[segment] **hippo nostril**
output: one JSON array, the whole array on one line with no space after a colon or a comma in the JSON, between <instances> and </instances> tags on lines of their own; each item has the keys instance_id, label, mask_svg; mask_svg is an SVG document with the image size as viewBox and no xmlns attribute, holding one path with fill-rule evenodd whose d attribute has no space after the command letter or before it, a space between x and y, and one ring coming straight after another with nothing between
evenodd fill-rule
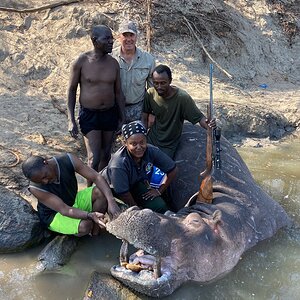
<instances>
[{"instance_id":1,"label":"hippo nostril","mask_svg":"<svg viewBox=\"0 0 300 300\"><path fill-rule=\"evenodd\" d=\"M139 210L141 209L137 206L133 206L129 208L128 207L127 212Z\"/></svg>"},{"instance_id":2,"label":"hippo nostril","mask_svg":"<svg viewBox=\"0 0 300 300\"><path fill-rule=\"evenodd\" d=\"M147 212L150 213L148 212L153 213L153 210L146 208L142 210L145 212Z\"/></svg>"}]
</instances>

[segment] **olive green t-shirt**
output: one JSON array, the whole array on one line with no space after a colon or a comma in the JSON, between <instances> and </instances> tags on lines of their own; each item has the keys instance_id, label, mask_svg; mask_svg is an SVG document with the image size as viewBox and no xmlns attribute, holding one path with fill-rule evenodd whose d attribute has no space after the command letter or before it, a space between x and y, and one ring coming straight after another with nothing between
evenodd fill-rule
<instances>
[{"instance_id":1,"label":"olive green t-shirt","mask_svg":"<svg viewBox=\"0 0 300 300\"><path fill-rule=\"evenodd\" d=\"M172 158L173 158L181 136L184 121L186 120L194 124L200 121L204 116L203 114L196 105L194 101L188 93L178 87L175 95L169 98L165 99L158 95L155 89L152 87L146 92L143 107L143 112L147 113L151 113L155 115L155 121L148 134L148 142L158 147Z\"/></svg>"}]
</instances>

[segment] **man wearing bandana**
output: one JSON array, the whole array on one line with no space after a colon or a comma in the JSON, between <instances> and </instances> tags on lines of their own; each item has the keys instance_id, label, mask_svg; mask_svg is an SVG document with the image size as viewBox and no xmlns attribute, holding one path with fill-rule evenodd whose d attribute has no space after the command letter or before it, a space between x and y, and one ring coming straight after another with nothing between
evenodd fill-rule
<instances>
[{"instance_id":1,"label":"man wearing bandana","mask_svg":"<svg viewBox=\"0 0 300 300\"><path fill-rule=\"evenodd\" d=\"M167 189L172 181L176 177L177 169L175 162L159 149L153 145L147 144L146 135L146 130L140 121L135 121L128 124L123 125L122 130L122 135L124 139L123 145L112 157L108 165L101 173L110 185L114 195L130 206L136 205L143 208L149 208L156 212L163 213L167 211L169 207L166 201L167 197ZM166 174L161 185L155 188L150 186L149 179L155 166Z\"/></svg>"}]
</instances>

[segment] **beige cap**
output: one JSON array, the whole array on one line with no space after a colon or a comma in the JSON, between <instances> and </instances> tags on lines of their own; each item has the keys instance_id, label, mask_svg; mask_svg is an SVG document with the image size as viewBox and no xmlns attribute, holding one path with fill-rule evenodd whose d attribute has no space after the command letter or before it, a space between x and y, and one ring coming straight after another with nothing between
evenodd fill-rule
<instances>
[{"instance_id":1,"label":"beige cap","mask_svg":"<svg viewBox=\"0 0 300 300\"><path fill-rule=\"evenodd\" d=\"M119 33L123 33L122 34L127 32L135 34L137 34L137 29L136 24L132 21L128 20L130 21L126 21L122 22L119 28Z\"/></svg>"}]
</instances>

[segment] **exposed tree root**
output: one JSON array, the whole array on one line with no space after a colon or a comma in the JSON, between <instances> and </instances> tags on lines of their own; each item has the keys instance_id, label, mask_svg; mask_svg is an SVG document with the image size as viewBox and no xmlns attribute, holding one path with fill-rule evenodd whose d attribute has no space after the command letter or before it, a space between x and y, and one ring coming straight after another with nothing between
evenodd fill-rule
<instances>
[{"instance_id":1,"label":"exposed tree root","mask_svg":"<svg viewBox=\"0 0 300 300\"><path fill-rule=\"evenodd\" d=\"M1 145L0 144L0 149L3 149L8 152L15 156L15 162L14 162L10 164L4 165L6 164L0 165L0 168L10 168L14 167L19 164L20 160L20 158L18 154L14 151L7 148Z\"/></svg>"}]
</instances>

